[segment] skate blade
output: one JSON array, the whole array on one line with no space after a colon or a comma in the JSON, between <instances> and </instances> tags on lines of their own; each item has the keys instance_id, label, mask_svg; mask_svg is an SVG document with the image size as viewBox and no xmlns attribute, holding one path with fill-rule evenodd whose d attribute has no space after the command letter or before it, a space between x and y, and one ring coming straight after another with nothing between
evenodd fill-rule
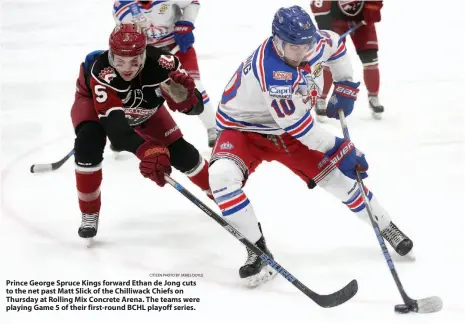
<instances>
[{"instance_id":1,"label":"skate blade","mask_svg":"<svg viewBox=\"0 0 465 324\"><path fill-rule=\"evenodd\" d=\"M380 113L372 112L372 115L373 119L377 120L381 120L382 118L382 113Z\"/></svg>"},{"instance_id":2,"label":"skate blade","mask_svg":"<svg viewBox=\"0 0 465 324\"><path fill-rule=\"evenodd\" d=\"M412 249L411 251L404 256L403 257L405 260L410 261L415 261L416 259L416 257Z\"/></svg>"},{"instance_id":3,"label":"skate blade","mask_svg":"<svg viewBox=\"0 0 465 324\"><path fill-rule=\"evenodd\" d=\"M272 267L266 266L257 274L253 276L243 279L246 286L246 287L251 288L255 288L273 279L277 274L278 273L271 268Z\"/></svg>"},{"instance_id":4,"label":"skate blade","mask_svg":"<svg viewBox=\"0 0 465 324\"><path fill-rule=\"evenodd\" d=\"M87 248L91 248L93 245L93 238L84 238L85 242L86 249Z\"/></svg>"}]
</instances>

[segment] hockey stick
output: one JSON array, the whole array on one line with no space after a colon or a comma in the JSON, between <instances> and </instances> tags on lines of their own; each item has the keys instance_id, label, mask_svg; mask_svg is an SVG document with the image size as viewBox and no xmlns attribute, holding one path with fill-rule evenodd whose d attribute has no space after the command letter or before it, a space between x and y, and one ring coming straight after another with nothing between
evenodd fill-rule
<instances>
[{"instance_id":1,"label":"hockey stick","mask_svg":"<svg viewBox=\"0 0 465 324\"><path fill-rule=\"evenodd\" d=\"M39 173L52 171L56 170L62 166L70 157L74 155L74 149L72 149L67 155L57 162L44 164L33 164L30 168L30 172L33 173Z\"/></svg>"},{"instance_id":2,"label":"hockey stick","mask_svg":"<svg viewBox=\"0 0 465 324\"><path fill-rule=\"evenodd\" d=\"M404 302L404 304L395 305L395 312L400 313L408 313L410 312L425 313L439 312L442 308L442 301L440 297L434 296L416 300L409 297L406 293L400 280L389 252L386 246L378 225L374 220L374 218L370 202L367 197L365 191L365 187L358 171L356 173L358 186L363 198L365 206L369 216L371 223L384 256L400 294ZM349 132L344 113L341 109L338 112L343 133L346 140L350 140Z\"/></svg>"},{"instance_id":3,"label":"hockey stick","mask_svg":"<svg viewBox=\"0 0 465 324\"><path fill-rule=\"evenodd\" d=\"M366 22L363 20L362 20L355 25L348 29L347 31L340 35L341 40L356 30L363 25L366 25Z\"/></svg>"},{"instance_id":4,"label":"hockey stick","mask_svg":"<svg viewBox=\"0 0 465 324\"><path fill-rule=\"evenodd\" d=\"M277 272L291 283L298 289L320 306L326 308L334 307L344 303L353 297L358 292L358 285L356 280L352 280L350 283L340 290L328 295L321 295L311 290L298 280L289 272L283 267L248 240L236 229L216 213L198 199L180 184L169 176L165 174L165 180L178 191L182 194L205 213L219 224L243 244L257 255Z\"/></svg>"}]
</instances>

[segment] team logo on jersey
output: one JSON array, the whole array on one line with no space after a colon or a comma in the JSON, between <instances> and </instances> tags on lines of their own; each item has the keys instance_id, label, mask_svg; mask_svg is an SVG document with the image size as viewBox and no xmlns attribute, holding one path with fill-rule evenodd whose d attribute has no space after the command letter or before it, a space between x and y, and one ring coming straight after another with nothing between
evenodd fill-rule
<instances>
[{"instance_id":1,"label":"team logo on jersey","mask_svg":"<svg viewBox=\"0 0 465 324\"><path fill-rule=\"evenodd\" d=\"M132 108L136 108L142 105L142 103L147 100L144 100L144 98L143 93L141 89L133 89L135 90L130 90L128 94L124 100L123 101L124 107Z\"/></svg>"},{"instance_id":2,"label":"team logo on jersey","mask_svg":"<svg viewBox=\"0 0 465 324\"><path fill-rule=\"evenodd\" d=\"M230 150L234 148L234 145L229 142L224 142L226 143L222 143L220 146L221 149L224 150Z\"/></svg>"},{"instance_id":3,"label":"team logo on jersey","mask_svg":"<svg viewBox=\"0 0 465 324\"><path fill-rule=\"evenodd\" d=\"M273 79L278 80L288 81L292 80L292 74L291 72L277 71L273 71Z\"/></svg>"},{"instance_id":4,"label":"team logo on jersey","mask_svg":"<svg viewBox=\"0 0 465 324\"><path fill-rule=\"evenodd\" d=\"M168 5L164 4L163 3L160 7L159 12L159 14L164 14L166 13L168 9Z\"/></svg>"},{"instance_id":5,"label":"team logo on jersey","mask_svg":"<svg viewBox=\"0 0 465 324\"><path fill-rule=\"evenodd\" d=\"M123 105L127 104L129 100L130 100L132 95L132 91L129 91L126 97L124 97L126 98L122 100Z\"/></svg>"},{"instance_id":6,"label":"team logo on jersey","mask_svg":"<svg viewBox=\"0 0 465 324\"><path fill-rule=\"evenodd\" d=\"M280 99L291 99L293 91L292 90L292 86L278 86L270 85L269 88L269 93L272 97Z\"/></svg>"},{"instance_id":7,"label":"team logo on jersey","mask_svg":"<svg viewBox=\"0 0 465 324\"><path fill-rule=\"evenodd\" d=\"M355 16L359 14L362 10L363 9L364 1L348 0L339 0L338 3L340 9L342 13L348 16Z\"/></svg>"},{"instance_id":8,"label":"team logo on jersey","mask_svg":"<svg viewBox=\"0 0 465 324\"><path fill-rule=\"evenodd\" d=\"M161 67L166 69L169 70L173 70L175 67L175 60L174 56L170 55L161 55L159 59L158 58L158 63Z\"/></svg>"},{"instance_id":9,"label":"team logo on jersey","mask_svg":"<svg viewBox=\"0 0 465 324\"><path fill-rule=\"evenodd\" d=\"M304 104L308 104L306 103L310 102L310 106L313 107L316 105L316 102L319 94L317 85L314 83L312 83L312 84L308 90L307 92L307 96L302 100Z\"/></svg>"},{"instance_id":10,"label":"team logo on jersey","mask_svg":"<svg viewBox=\"0 0 465 324\"><path fill-rule=\"evenodd\" d=\"M169 34L169 30L168 27L164 26L154 26L152 23L150 26L145 29L146 36L148 37L148 41L150 44L155 43L161 39L162 38Z\"/></svg>"},{"instance_id":11,"label":"team logo on jersey","mask_svg":"<svg viewBox=\"0 0 465 324\"><path fill-rule=\"evenodd\" d=\"M109 83L117 76L114 69L110 67L107 67L102 70L101 70L99 74L99 78L104 80L108 83Z\"/></svg>"}]
</instances>

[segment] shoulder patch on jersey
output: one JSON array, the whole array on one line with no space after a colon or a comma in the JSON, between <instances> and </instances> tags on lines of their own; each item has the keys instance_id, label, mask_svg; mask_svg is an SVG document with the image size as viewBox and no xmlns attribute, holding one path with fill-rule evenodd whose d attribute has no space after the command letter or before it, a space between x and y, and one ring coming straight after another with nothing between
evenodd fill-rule
<instances>
[{"instance_id":1,"label":"shoulder patch on jersey","mask_svg":"<svg viewBox=\"0 0 465 324\"><path fill-rule=\"evenodd\" d=\"M313 78L316 78L320 76L323 70L323 64L320 62L319 62L311 69L313 70L312 73Z\"/></svg>"},{"instance_id":2,"label":"shoulder patch on jersey","mask_svg":"<svg viewBox=\"0 0 465 324\"><path fill-rule=\"evenodd\" d=\"M107 67L103 69L102 69L99 74L99 78L104 80L108 83L109 83L117 76L114 69L111 67Z\"/></svg>"},{"instance_id":3,"label":"shoulder patch on jersey","mask_svg":"<svg viewBox=\"0 0 465 324\"><path fill-rule=\"evenodd\" d=\"M163 68L169 70L174 70L175 68L175 57L172 55L160 55L159 59L158 60L158 64Z\"/></svg>"},{"instance_id":4,"label":"shoulder patch on jersey","mask_svg":"<svg viewBox=\"0 0 465 324\"><path fill-rule=\"evenodd\" d=\"M169 8L167 4L162 4L159 9L159 14L165 14L167 12L168 8Z\"/></svg>"},{"instance_id":5,"label":"shoulder patch on jersey","mask_svg":"<svg viewBox=\"0 0 465 324\"><path fill-rule=\"evenodd\" d=\"M292 99L293 89L291 85L280 86L276 85L270 85L268 91L270 96L274 98L283 99Z\"/></svg>"},{"instance_id":6,"label":"shoulder patch on jersey","mask_svg":"<svg viewBox=\"0 0 465 324\"><path fill-rule=\"evenodd\" d=\"M273 71L273 79L276 80L288 81L292 80L293 76L291 72L279 71Z\"/></svg>"}]
</instances>

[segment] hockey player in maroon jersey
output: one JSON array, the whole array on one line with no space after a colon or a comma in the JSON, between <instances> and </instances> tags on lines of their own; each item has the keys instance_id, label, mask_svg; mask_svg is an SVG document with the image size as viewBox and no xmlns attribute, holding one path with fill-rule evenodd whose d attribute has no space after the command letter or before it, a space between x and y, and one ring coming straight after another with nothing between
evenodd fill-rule
<instances>
[{"instance_id":1,"label":"hockey player in maroon jersey","mask_svg":"<svg viewBox=\"0 0 465 324\"><path fill-rule=\"evenodd\" d=\"M82 222L77 234L83 238L92 238L97 234L101 202L100 187L102 179L102 169L103 153L107 136L116 150L133 152L140 161L139 167L142 175L160 186L165 184L164 173L170 174L172 166L186 175L195 184L209 195L208 172L208 164L191 144L184 140L182 133L162 103L166 101L171 109L189 115L197 115L203 111L203 102L201 93L196 89L194 80L182 70L178 59L167 51L147 45L146 37L141 28L133 23L124 23L114 28L109 40L110 49L106 51L98 51L89 54L81 65L74 102L71 112L71 116L76 135L75 147L76 182L80 207L82 214Z\"/></svg>"},{"instance_id":2,"label":"hockey player in maroon jersey","mask_svg":"<svg viewBox=\"0 0 465 324\"><path fill-rule=\"evenodd\" d=\"M350 35L363 66L364 81L367 88L369 105L372 111L373 117L379 119L385 108L381 105L378 95L380 84L380 74L378 64L378 42L375 24L381 21L381 9L383 5L382 0L370 1L358 1L340 0L336 1L318 0L313 0L310 7L320 30L331 30L341 35L358 22L365 21L366 25L360 27ZM324 67L324 85L322 93L318 100L315 110L319 119L323 120L326 115L326 99L333 81L331 73L328 67Z\"/></svg>"}]
</instances>

